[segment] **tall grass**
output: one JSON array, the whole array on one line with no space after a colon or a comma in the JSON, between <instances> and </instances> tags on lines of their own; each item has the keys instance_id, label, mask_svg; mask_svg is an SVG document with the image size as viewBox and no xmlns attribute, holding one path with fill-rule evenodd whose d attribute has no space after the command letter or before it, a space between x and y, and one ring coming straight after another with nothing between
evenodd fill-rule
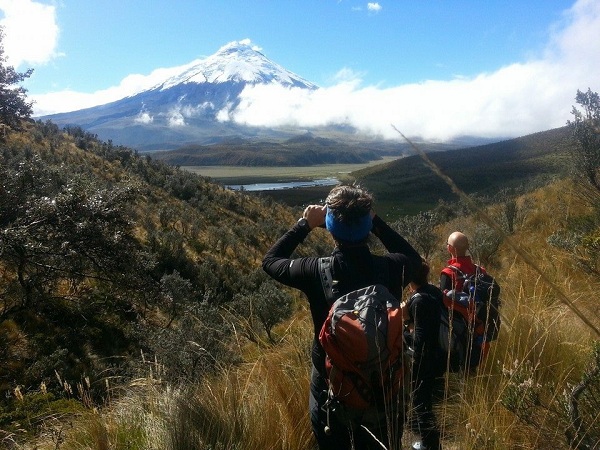
<instances>
[{"instance_id":1,"label":"tall grass","mask_svg":"<svg viewBox=\"0 0 600 450\"><path fill-rule=\"evenodd\" d=\"M184 391L177 397L175 414L168 418L168 429L166 447L173 450L196 449L246 449L250 450L269 449L296 450L305 449L312 437L307 412L308 385L310 373L307 361L311 338L304 323L293 322L283 343L276 350L264 352L253 361L236 368L224 370L221 374Z\"/></svg>"}]
</instances>

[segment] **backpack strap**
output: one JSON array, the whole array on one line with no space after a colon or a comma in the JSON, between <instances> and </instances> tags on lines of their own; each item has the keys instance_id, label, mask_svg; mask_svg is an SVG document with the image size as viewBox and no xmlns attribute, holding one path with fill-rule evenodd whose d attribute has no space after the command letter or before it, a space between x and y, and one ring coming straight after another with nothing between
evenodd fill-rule
<instances>
[{"instance_id":1,"label":"backpack strap","mask_svg":"<svg viewBox=\"0 0 600 450\"><path fill-rule=\"evenodd\" d=\"M457 267L453 265L449 265L446 267L450 269L453 271L459 276L463 279L464 279L468 276ZM479 266L475 266L476 268Z\"/></svg>"},{"instance_id":2,"label":"backpack strap","mask_svg":"<svg viewBox=\"0 0 600 450\"><path fill-rule=\"evenodd\" d=\"M466 278L468 276L457 267L453 265L448 265L447 268L448 268L459 274L462 278ZM477 264L473 264L475 270L474 274L476 275L482 273L487 273L485 269L484 268Z\"/></svg>"},{"instance_id":3,"label":"backpack strap","mask_svg":"<svg viewBox=\"0 0 600 450\"><path fill-rule=\"evenodd\" d=\"M337 281L333 280L333 274L332 270L333 260L333 255L328 257L323 257L319 258L318 262L318 266L319 274L325 298L328 304L332 305L336 297L334 291L334 285L337 284Z\"/></svg>"},{"instance_id":4,"label":"backpack strap","mask_svg":"<svg viewBox=\"0 0 600 450\"><path fill-rule=\"evenodd\" d=\"M457 266L452 265L448 265L446 268L450 270L453 273L449 276L452 278L452 289L456 289L460 285L459 291L464 291L465 284L469 276L464 272L460 270ZM475 264L476 272L478 271L478 266Z\"/></svg>"},{"instance_id":5,"label":"backpack strap","mask_svg":"<svg viewBox=\"0 0 600 450\"><path fill-rule=\"evenodd\" d=\"M423 297L422 293L418 292L409 297L408 301L406 302L406 306L408 310L409 314L409 320L404 320L404 325L408 325L414 323L414 317L412 317L412 313L411 308L413 302L418 300L422 298Z\"/></svg>"},{"instance_id":6,"label":"backpack strap","mask_svg":"<svg viewBox=\"0 0 600 450\"><path fill-rule=\"evenodd\" d=\"M333 280L333 256L327 257L320 257L318 261L318 266L319 274L325 298L328 304L331 306L339 296L339 291L336 287L338 280ZM389 271L387 263L385 259L373 257L373 262L374 276L372 282L374 284L379 283L387 286L389 283Z\"/></svg>"}]
</instances>

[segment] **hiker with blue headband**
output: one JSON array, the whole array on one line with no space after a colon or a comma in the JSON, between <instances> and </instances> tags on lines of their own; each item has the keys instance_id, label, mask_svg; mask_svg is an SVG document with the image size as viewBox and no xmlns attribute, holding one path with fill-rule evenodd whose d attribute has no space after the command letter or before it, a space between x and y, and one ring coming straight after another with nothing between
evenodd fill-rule
<instances>
[{"instance_id":1,"label":"hiker with blue headband","mask_svg":"<svg viewBox=\"0 0 600 450\"><path fill-rule=\"evenodd\" d=\"M272 246L263 259L262 268L274 279L286 285L300 290L306 295L310 308L314 334L311 356L312 362L309 408L313 433L320 450L381 449L381 444L376 439L390 449L400 448L403 422L402 407L390 417L389 412L371 417L368 425L347 427L336 415L329 415L324 407L328 397L327 392L328 387L325 360L326 356L318 338L321 329L328 315L331 305L322 279L323 261L327 260L336 293L340 296L376 283L383 284L397 299L401 299L403 290L412 279L414 271L421 266L421 256L410 244L373 211L373 199L370 193L361 187L344 185L333 188L329 194L324 205L310 205L306 207L301 218ZM331 235L335 245L330 257L318 256L292 258L293 253L311 231L324 227ZM372 254L367 243L371 234L381 241L388 253L381 255ZM389 427L394 427L395 432L391 434ZM393 435L393 442L388 438Z\"/></svg>"}]
</instances>

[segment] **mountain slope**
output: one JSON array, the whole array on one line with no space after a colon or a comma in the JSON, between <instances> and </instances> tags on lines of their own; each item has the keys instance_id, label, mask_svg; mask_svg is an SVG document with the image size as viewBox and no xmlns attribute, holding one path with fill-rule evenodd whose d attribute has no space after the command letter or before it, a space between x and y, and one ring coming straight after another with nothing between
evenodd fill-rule
<instances>
[{"instance_id":1,"label":"mountain slope","mask_svg":"<svg viewBox=\"0 0 600 450\"><path fill-rule=\"evenodd\" d=\"M26 132L7 134L0 149L0 290L3 299L0 314L0 351L4 362L0 367L0 391L3 395L19 384L25 391L45 383L49 392L61 392L55 374L67 382L77 382L86 377L92 382L90 396L102 395L102 387L94 385L96 379L109 373L120 379L130 379L140 367L139 353L156 356L165 366L165 377L172 380L195 379L238 358L229 346L233 322L249 323L248 308L241 305L248 294L268 282L259 265L269 245L297 218L297 214L269 200L230 191L199 176L137 154L128 149L100 141L77 127L64 134L52 123L28 124ZM283 291L277 301L289 306L292 298ZM308 251L316 251L310 241L305 244ZM0 418L0 429L5 429L4 416Z\"/></svg>"},{"instance_id":2,"label":"mountain slope","mask_svg":"<svg viewBox=\"0 0 600 450\"><path fill-rule=\"evenodd\" d=\"M466 193L492 196L504 188L512 188L542 184L555 177L564 177L567 173L569 165L568 153L574 145L566 127L562 127L496 143L445 152L428 153L429 158ZM440 199L452 201L458 200L447 184L427 166L419 155L413 155L383 165L375 166L352 173L353 177L375 192L382 208L394 211L394 215L413 214L421 210L433 208Z\"/></svg>"},{"instance_id":3,"label":"mountain slope","mask_svg":"<svg viewBox=\"0 0 600 450\"><path fill-rule=\"evenodd\" d=\"M41 117L42 121L48 119L61 126L76 125L96 134L101 138L141 150L167 149L191 143L212 143L229 136L258 137L278 137L281 133L262 129L241 126L222 119L239 104L239 96L246 86L261 84L277 84L287 88L314 90L317 86L271 61L262 54L243 42L233 42L224 46L214 54L204 59L197 60L183 67L180 72L164 80L151 88L114 102L73 112L57 114ZM287 138L294 133L284 133Z\"/></svg>"}]
</instances>

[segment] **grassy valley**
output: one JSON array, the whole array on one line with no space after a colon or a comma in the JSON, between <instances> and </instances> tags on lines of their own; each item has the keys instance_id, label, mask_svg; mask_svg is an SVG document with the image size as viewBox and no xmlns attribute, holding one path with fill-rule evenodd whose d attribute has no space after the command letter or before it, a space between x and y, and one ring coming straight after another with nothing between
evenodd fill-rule
<instances>
[{"instance_id":1,"label":"grassy valley","mask_svg":"<svg viewBox=\"0 0 600 450\"><path fill-rule=\"evenodd\" d=\"M391 220L433 208L441 201L455 202L459 198L444 181L431 170L408 143L366 146L362 144L341 144L332 140L305 135L282 143L254 143L242 141L210 146L186 147L174 151L154 153L153 156L186 169L212 178L224 184L240 184L267 183L336 177L342 182L358 182L377 194L379 213ZM569 154L574 145L567 128L563 127L495 143L458 149L449 146L415 143L420 150L426 152L443 173L449 175L463 192L483 198L492 197L502 190L509 190L523 192L567 176ZM292 207L322 202L330 189L327 185L268 191L260 193ZM252 157L246 159L244 155L260 155L259 159Z\"/></svg>"},{"instance_id":2,"label":"grassy valley","mask_svg":"<svg viewBox=\"0 0 600 450\"><path fill-rule=\"evenodd\" d=\"M211 145L191 145L182 147L175 150L155 152L151 154L154 158L163 160L172 165L183 166L201 166L220 165L254 167L258 166L267 167L313 166L327 164L361 164L378 160L385 156L402 156L408 152L408 144L401 142L397 143L380 141L370 141L344 142L312 135L308 133L281 141L252 141L240 139L231 140ZM457 145L433 144L427 143L423 146L431 151L451 149Z\"/></svg>"}]
</instances>

